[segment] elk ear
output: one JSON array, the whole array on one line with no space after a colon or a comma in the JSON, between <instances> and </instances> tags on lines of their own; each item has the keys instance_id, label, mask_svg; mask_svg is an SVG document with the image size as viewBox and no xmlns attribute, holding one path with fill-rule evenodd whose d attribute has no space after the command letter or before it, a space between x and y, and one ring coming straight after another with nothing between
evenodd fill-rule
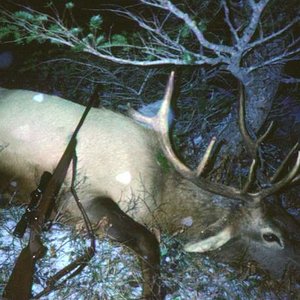
<instances>
[{"instance_id":1,"label":"elk ear","mask_svg":"<svg viewBox=\"0 0 300 300\"><path fill-rule=\"evenodd\" d=\"M217 232L215 227L220 227L218 226L213 226L217 224L213 224L203 231L200 236L199 239L188 243L184 245L184 250L188 252L197 252L201 253L209 251L215 250L222 246L234 237L234 231L232 226L228 224L225 228L219 229Z\"/></svg>"}]
</instances>

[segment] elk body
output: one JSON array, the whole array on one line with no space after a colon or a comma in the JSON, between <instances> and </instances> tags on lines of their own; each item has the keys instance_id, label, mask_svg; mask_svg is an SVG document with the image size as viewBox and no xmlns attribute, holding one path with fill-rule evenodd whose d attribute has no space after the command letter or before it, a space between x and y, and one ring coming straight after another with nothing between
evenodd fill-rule
<instances>
[{"instance_id":1,"label":"elk body","mask_svg":"<svg viewBox=\"0 0 300 300\"><path fill-rule=\"evenodd\" d=\"M229 241L235 239L246 245L250 256L265 267L280 274L284 271L286 265L299 259L294 250L297 242L289 236L286 224L294 224L291 220L279 222L271 217L266 203L261 200L273 193L289 182L293 181L299 168L299 161L287 176L272 187L257 193L242 192L233 188L210 183L196 178L195 173L179 162L170 148L166 139L167 129L162 129L163 137L157 138L156 127L161 125L156 119L150 124L155 130L149 129L127 117L108 110L95 108L91 110L78 135L77 154L77 193L90 219L96 226L96 234L101 235L105 232L111 238L127 245L137 253L139 257L145 282L143 294L146 299L159 299L159 270L160 258L158 241L149 229L159 227L171 233L182 231L181 237L186 251L195 252L204 252L218 249ZM81 105L57 97L30 91L0 89L0 163L1 185L4 189L11 181L16 182L19 196L24 201L28 200L28 195L36 186L43 171L53 171L84 109ZM80 219L80 212L68 191L71 175L70 169L65 184L65 192L59 207L71 214L75 223ZM158 158L161 150L160 141L164 152L175 168L165 168L160 165ZM173 81L172 76L164 99L170 99ZM141 121L148 121L140 116L134 116ZM274 260L280 261L274 269Z\"/></svg>"}]
</instances>

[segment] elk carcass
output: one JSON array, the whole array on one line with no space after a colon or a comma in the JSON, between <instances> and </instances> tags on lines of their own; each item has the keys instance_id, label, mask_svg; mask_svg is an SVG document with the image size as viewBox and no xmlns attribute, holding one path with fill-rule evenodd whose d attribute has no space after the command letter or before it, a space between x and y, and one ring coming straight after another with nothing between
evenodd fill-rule
<instances>
[{"instance_id":1,"label":"elk carcass","mask_svg":"<svg viewBox=\"0 0 300 300\"><path fill-rule=\"evenodd\" d=\"M295 243L284 226L285 222L279 222L268 213L268 206L264 200L295 180L299 169L300 157L288 174L270 186L257 192L249 192L248 187L241 190L209 181L201 176L202 171L206 164L207 158L203 159L196 170L192 170L178 160L171 147L168 135L167 115L173 88L174 74L172 73L168 83L161 110L155 118L148 118L132 112L135 121L130 118L103 108L91 110L78 135L77 154L77 193L88 215L95 227L95 233L101 235L106 234L113 239L125 244L135 251L139 257L144 278L143 296L148 299L159 299L159 269L160 261L159 244L155 236L149 229L158 227L170 233L182 231L181 237L186 251L201 253L218 249L234 238L246 244L250 255L267 268L272 269L272 263L268 264L266 257L273 261L280 257L282 262L279 268L282 273L285 265L296 261ZM20 200L27 201L29 193L35 188L43 171L53 171L84 109L81 105L57 97L30 91L0 89L0 160L1 188L5 187L12 181L16 183ZM69 213L76 223L81 216L68 190L71 178L71 170L69 170L65 183L60 209ZM172 167L166 169L160 165L158 158L162 150ZM147 123L151 128L143 127L140 122ZM254 171L252 167L249 177L250 182ZM108 226L101 226L103 218ZM206 157L212 151L208 149ZM253 165L257 165L254 158Z\"/></svg>"}]
</instances>

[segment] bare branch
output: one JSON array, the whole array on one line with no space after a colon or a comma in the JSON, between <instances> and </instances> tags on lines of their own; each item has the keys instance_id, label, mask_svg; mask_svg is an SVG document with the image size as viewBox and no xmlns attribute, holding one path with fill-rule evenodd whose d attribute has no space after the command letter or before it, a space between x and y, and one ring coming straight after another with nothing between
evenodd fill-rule
<instances>
[{"instance_id":1,"label":"bare branch","mask_svg":"<svg viewBox=\"0 0 300 300\"><path fill-rule=\"evenodd\" d=\"M284 76L281 78L281 82L287 84L293 84L300 83L300 78L296 78L289 76Z\"/></svg>"},{"instance_id":2,"label":"bare branch","mask_svg":"<svg viewBox=\"0 0 300 300\"><path fill-rule=\"evenodd\" d=\"M250 73L256 70L264 67L269 65L282 64L286 62L291 61L299 60L300 58L300 47L292 51L286 51L281 54L271 58L263 61L262 63L255 65L249 67L244 69L246 71L244 72ZM300 42L300 37L299 40Z\"/></svg>"},{"instance_id":3,"label":"bare branch","mask_svg":"<svg viewBox=\"0 0 300 300\"><path fill-rule=\"evenodd\" d=\"M16 18L13 14L3 10L1 12L7 19L9 23L15 25L30 35L33 32L37 32L40 38L75 49L79 44L83 47L82 51L98 57L107 60L120 64L127 64L139 66L179 65L223 65L238 78L257 69L270 64L275 64L292 59L300 52L296 49L292 49L292 44L288 48L289 50L258 65L251 65L244 69L239 64L249 51L260 45L269 41L288 31L294 25L298 22L299 17L294 19L292 22L276 32L264 38L262 37L250 43L257 29L263 11L269 0L249 1L250 7L252 11L248 21L248 25L240 37L230 18L231 8L226 0L222 0L225 15L224 21L228 26L233 38L233 45L231 46L209 41L199 27L192 17L183 11L177 3L176 5L169 0L142 0L141 2L150 7L155 7L165 11L165 16L161 21L154 12L148 19L143 16L140 16L129 10L121 7L111 10L118 14L133 20L145 31L145 35L139 35L137 44L114 44L108 41L102 45L98 45L73 33L64 24L65 15L61 20L57 11L54 11L54 16L49 16L29 8L20 6L25 10L39 16L43 16L47 18L47 22L34 23L30 23L30 21ZM188 49L181 41L180 32L172 35L168 30L164 30L165 24L170 19L171 15L184 24L194 35L196 40L199 44L199 49ZM51 25L57 26L59 30L55 31L49 29ZM126 53L112 50L126 48ZM186 55L192 57L191 61L186 59ZM210 51L202 51L206 49Z\"/></svg>"},{"instance_id":4,"label":"bare branch","mask_svg":"<svg viewBox=\"0 0 300 300\"><path fill-rule=\"evenodd\" d=\"M142 2L145 4L163 9L168 11L183 21L194 34L199 42L201 46L205 47L211 50L220 55L220 53L233 53L233 49L234 48L223 45L212 43L207 40L204 36L202 32L198 27L194 20L191 19L190 16L182 11L170 1L168 0L143 0ZM226 60L225 57L222 56L223 59Z\"/></svg>"},{"instance_id":5,"label":"bare branch","mask_svg":"<svg viewBox=\"0 0 300 300\"><path fill-rule=\"evenodd\" d=\"M263 38L261 38L251 43L249 43L247 48L253 48L258 46L271 40L276 38L285 33L290 29L296 24L299 23L300 19L300 17L296 17L289 23L284 27L277 31Z\"/></svg>"},{"instance_id":6,"label":"bare branch","mask_svg":"<svg viewBox=\"0 0 300 300\"><path fill-rule=\"evenodd\" d=\"M227 0L222 0L222 2L224 9L225 17L225 21L229 27L231 33L234 39L235 43L238 43L239 39L239 37L237 33L237 31L234 27L230 19L230 14L229 9L227 5Z\"/></svg>"},{"instance_id":7,"label":"bare branch","mask_svg":"<svg viewBox=\"0 0 300 300\"><path fill-rule=\"evenodd\" d=\"M252 15L250 16L250 20L249 24L244 31L242 37L241 37L239 45L238 45L240 49L244 49L247 44L249 43L257 29L260 18L263 11L267 4L268 4L269 0L261 0L257 3L253 0L249 0L250 5L252 9Z\"/></svg>"}]
</instances>

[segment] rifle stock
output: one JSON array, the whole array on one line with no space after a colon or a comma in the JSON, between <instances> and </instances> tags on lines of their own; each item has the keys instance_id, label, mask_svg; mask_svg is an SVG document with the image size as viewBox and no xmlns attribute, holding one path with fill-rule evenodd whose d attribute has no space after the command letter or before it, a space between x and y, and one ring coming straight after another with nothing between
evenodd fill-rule
<instances>
[{"instance_id":1,"label":"rifle stock","mask_svg":"<svg viewBox=\"0 0 300 300\"><path fill-rule=\"evenodd\" d=\"M31 295L31 288L33 279L32 275L34 271L34 262L28 244L21 252L18 258L11 275L9 280L5 288L3 295L4 299L15 300L24 299L30 299ZM16 286L15 282L20 282L23 284ZM23 271L26 270L26 272Z\"/></svg>"},{"instance_id":2,"label":"rifle stock","mask_svg":"<svg viewBox=\"0 0 300 300\"><path fill-rule=\"evenodd\" d=\"M34 268L36 260L44 256L47 249L43 245L38 234L33 231L30 234L30 241L28 245L22 250L17 260L11 275L7 284L4 291L3 295L5 299L14 300L26 300L31 298L31 289L33 281Z\"/></svg>"}]
</instances>

